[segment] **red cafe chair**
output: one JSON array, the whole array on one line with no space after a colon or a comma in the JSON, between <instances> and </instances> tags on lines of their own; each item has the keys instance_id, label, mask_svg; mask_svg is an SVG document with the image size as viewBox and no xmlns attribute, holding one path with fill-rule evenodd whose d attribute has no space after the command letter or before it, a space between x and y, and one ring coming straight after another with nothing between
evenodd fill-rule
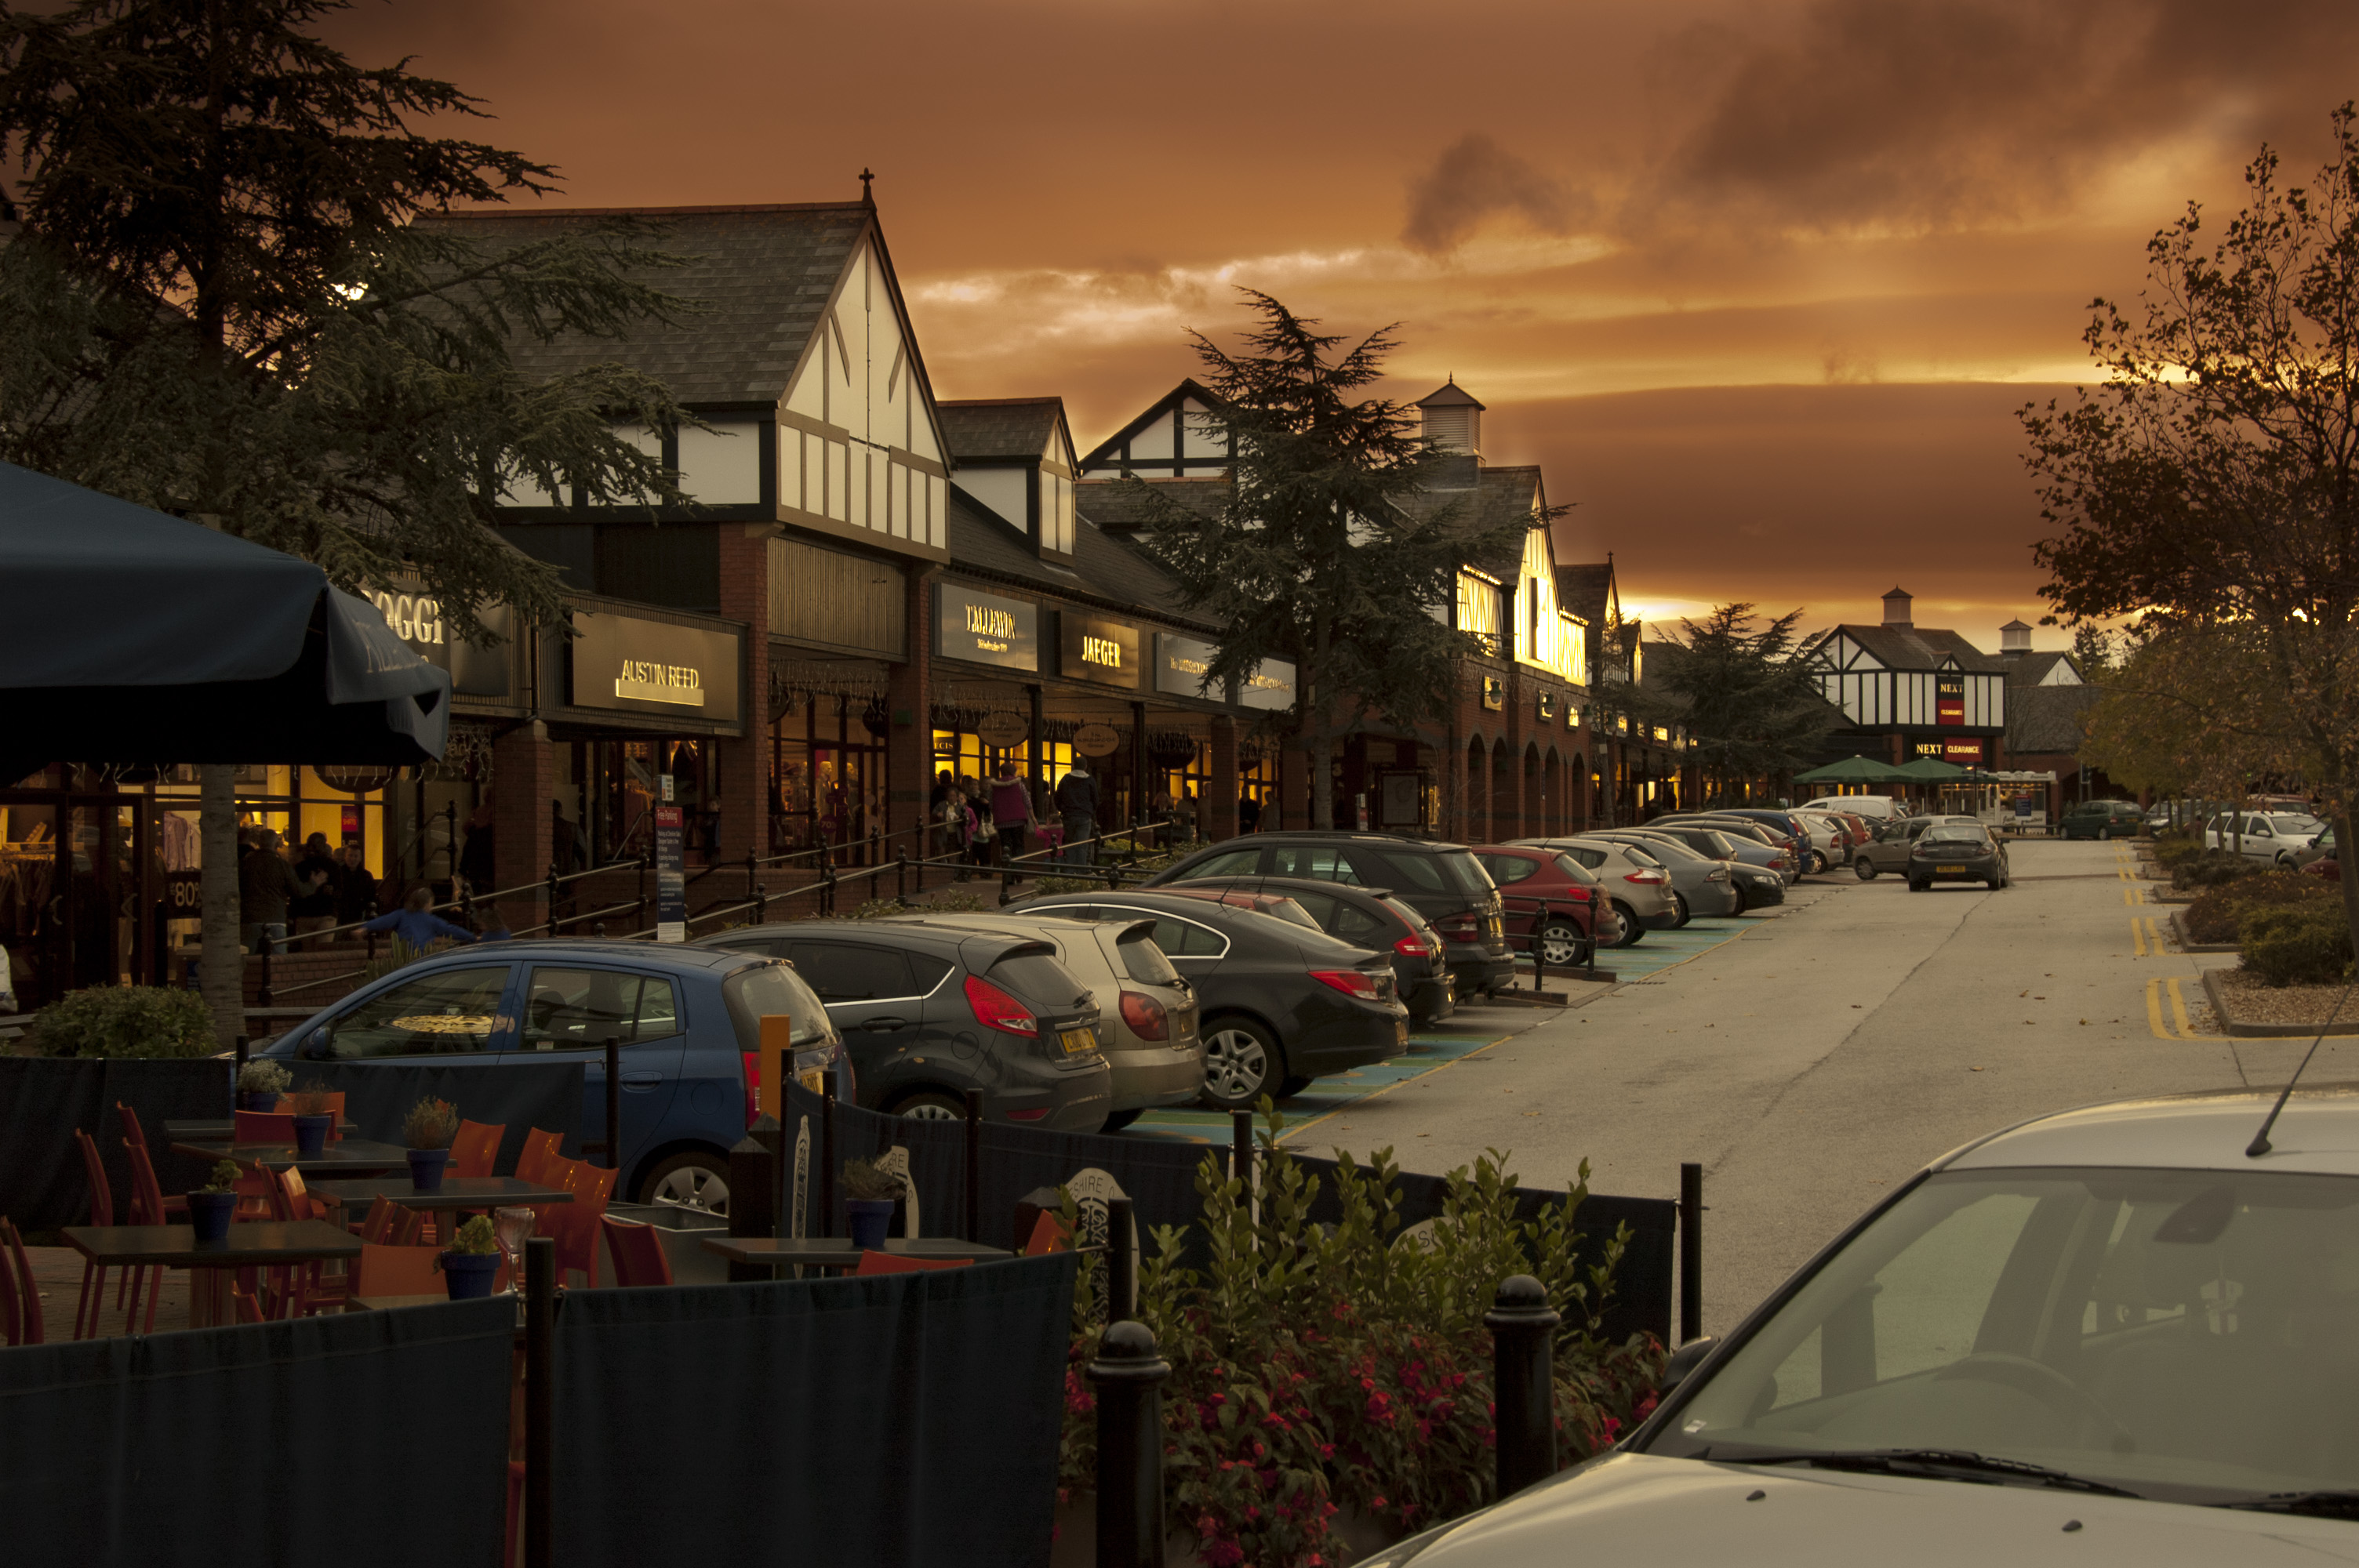
<instances>
[{"instance_id":1,"label":"red cafe chair","mask_svg":"<svg viewBox=\"0 0 2359 1568\"><path fill-rule=\"evenodd\" d=\"M600 1223L614 1266L616 1284L621 1287L668 1286L674 1282L658 1227L602 1215Z\"/></svg>"},{"instance_id":2,"label":"red cafe chair","mask_svg":"<svg viewBox=\"0 0 2359 1568\"><path fill-rule=\"evenodd\" d=\"M953 1269L967 1267L973 1262L973 1259L925 1259L864 1249L859 1265L853 1273L857 1277Z\"/></svg>"}]
</instances>

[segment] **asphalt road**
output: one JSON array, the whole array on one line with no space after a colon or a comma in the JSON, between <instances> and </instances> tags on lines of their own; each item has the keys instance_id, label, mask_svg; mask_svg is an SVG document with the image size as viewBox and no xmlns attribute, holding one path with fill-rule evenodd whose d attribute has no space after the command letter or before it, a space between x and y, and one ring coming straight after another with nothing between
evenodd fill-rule
<instances>
[{"instance_id":1,"label":"asphalt road","mask_svg":"<svg viewBox=\"0 0 2359 1568\"><path fill-rule=\"evenodd\" d=\"M1947 887L1915 895L1889 874L1865 884L1843 876L1804 883L1781 909L1745 918L1741 935L1636 983L1603 989L1560 1014L1482 1010L1506 1038L1321 1117L1288 1141L1308 1150L1393 1148L1405 1168L1441 1173L1497 1147L1528 1184L1565 1185L1586 1157L1595 1192L1671 1197L1683 1160L1705 1165L1705 1332L1721 1333L1897 1182L1945 1151L2029 1116L2127 1095L2280 1082L2309 1042L2236 1042L2182 1034L2162 983L2176 976L2187 1000L2201 1001L2195 965L2234 959L2162 951L2165 912L2129 879L2127 845L2028 840L2012 847L2015 886L2001 892ZM2310 1070L2316 1082L2359 1077L2359 1042L2329 1043Z\"/></svg>"}]
</instances>

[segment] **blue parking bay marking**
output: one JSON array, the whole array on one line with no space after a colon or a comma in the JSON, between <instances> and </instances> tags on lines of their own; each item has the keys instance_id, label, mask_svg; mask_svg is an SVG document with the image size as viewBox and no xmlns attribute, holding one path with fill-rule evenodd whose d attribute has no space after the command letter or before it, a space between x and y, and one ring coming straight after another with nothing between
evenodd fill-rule
<instances>
[{"instance_id":1,"label":"blue parking bay marking","mask_svg":"<svg viewBox=\"0 0 2359 1568\"><path fill-rule=\"evenodd\" d=\"M1598 956L1600 966L1614 970L1622 981L1643 979L1688 961L1758 928L1771 916L1741 916L1723 918L1698 917L1683 929L1649 931L1633 946L1602 949Z\"/></svg>"},{"instance_id":2,"label":"blue parking bay marking","mask_svg":"<svg viewBox=\"0 0 2359 1568\"><path fill-rule=\"evenodd\" d=\"M1311 1124L1363 1098L1422 1076L1509 1036L1495 1031L1456 1031L1445 1023L1427 1027L1411 1035L1408 1053L1386 1061L1314 1080L1302 1094L1286 1099L1279 1107L1288 1120L1279 1139L1288 1141ZM1227 1145L1232 1135L1229 1113L1188 1107L1147 1111L1123 1136L1145 1136L1181 1141Z\"/></svg>"}]
</instances>

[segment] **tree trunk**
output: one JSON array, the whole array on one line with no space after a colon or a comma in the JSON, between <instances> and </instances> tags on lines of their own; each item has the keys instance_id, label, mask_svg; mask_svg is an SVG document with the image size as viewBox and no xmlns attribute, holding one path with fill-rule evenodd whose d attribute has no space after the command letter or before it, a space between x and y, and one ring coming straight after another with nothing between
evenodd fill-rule
<instances>
[{"instance_id":1,"label":"tree trunk","mask_svg":"<svg viewBox=\"0 0 2359 1568\"><path fill-rule=\"evenodd\" d=\"M2354 935L2354 950L2359 950L2359 876L2343 868L2339 879L2339 888L2347 923ZM2349 845L2355 815L2347 805L2331 817L2335 836L2337 865L2339 869L2343 849ZM2330 794L2329 799L2339 801L2348 798L2337 788Z\"/></svg>"},{"instance_id":2,"label":"tree trunk","mask_svg":"<svg viewBox=\"0 0 2359 1568\"><path fill-rule=\"evenodd\" d=\"M236 1036L245 1033L236 821L234 763L206 763L200 767L201 792L201 968L202 996L212 1017L217 1046L228 1050Z\"/></svg>"}]
</instances>

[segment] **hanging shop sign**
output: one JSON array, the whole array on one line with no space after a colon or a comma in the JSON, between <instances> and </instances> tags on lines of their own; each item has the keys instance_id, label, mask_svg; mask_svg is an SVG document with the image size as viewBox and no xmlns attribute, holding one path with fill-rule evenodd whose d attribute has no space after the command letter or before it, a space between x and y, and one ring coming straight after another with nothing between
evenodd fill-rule
<instances>
[{"instance_id":1,"label":"hanging shop sign","mask_svg":"<svg viewBox=\"0 0 2359 1568\"><path fill-rule=\"evenodd\" d=\"M1060 671L1065 677L1134 690L1140 685L1141 637L1136 627L1065 610L1060 612Z\"/></svg>"},{"instance_id":2,"label":"hanging shop sign","mask_svg":"<svg viewBox=\"0 0 2359 1568\"><path fill-rule=\"evenodd\" d=\"M511 694L510 649L507 642L513 618L507 605L495 603L482 607L477 617L495 640L486 647L460 641L447 627L440 600L426 594L379 591L371 600L394 633L434 666L451 674L457 695L505 697Z\"/></svg>"},{"instance_id":3,"label":"hanging shop sign","mask_svg":"<svg viewBox=\"0 0 2359 1568\"><path fill-rule=\"evenodd\" d=\"M657 940L660 943L678 943L686 941L686 908L683 845L683 808L676 805L659 805L655 811L655 852L657 881Z\"/></svg>"},{"instance_id":4,"label":"hanging shop sign","mask_svg":"<svg viewBox=\"0 0 2359 1568\"><path fill-rule=\"evenodd\" d=\"M942 583L937 589L936 655L979 664L1031 671L1038 670L1038 607Z\"/></svg>"},{"instance_id":5,"label":"hanging shop sign","mask_svg":"<svg viewBox=\"0 0 2359 1568\"><path fill-rule=\"evenodd\" d=\"M988 714L976 725L975 732L984 744L1001 749L1010 749L1023 744L1029 739L1029 721L1021 714L1003 710Z\"/></svg>"},{"instance_id":6,"label":"hanging shop sign","mask_svg":"<svg viewBox=\"0 0 2359 1568\"><path fill-rule=\"evenodd\" d=\"M1217 652L1212 644L1195 639L1160 632L1155 635L1155 690L1165 694L1217 700L1223 696L1218 687L1207 688L1201 685Z\"/></svg>"},{"instance_id":7,"label":"hanging shop sign","mask_svg":"<svg viewBox=\"0 0 2359 1568\"><path fill-rule=\"evenodd\" d=\"M1965 720L1964 686L1962 674L1943 674L1936 676L1936 723L1941 726L1962 726Z\"/></svg>"},{"instance_id":8,"label":"hanging shop sign","mask_svg":"<svg viewBox=\"0 0 2359 1568\"><path fill-rule=\"evenodd\" d=\"M1238 703L1246 708L1277 710L1291 708L1296 703L1297 668L1291 662L1266 659L1239 683Z\"/></svg>"},{"instance_id":9,"label":"hanging shop sign","mask_svg":"<svg viewBox=\"0 0 2359 1568\"><path fill-rule=\"evenodd\" d=\"M571 676L569 700L576 708L655 714L733 725L740 722L739 686L740 640L737 633L609 613L577 611L572 619L578 633L567 647Z\"/></svg>"},{"instance_id":10,"label":"hanging shop sign","mask_svg":"<svg viewBox=\"0 0 2359 1568\"><path fill-rule=\"evenodd\" d=\"M1112 726L1102 722L1089 722L1082 725L1075 730L1071 743L1073 750L1082 756L1094 758L1111 755L1119 749L1122 741L1121 732Z\"/></svg>"}]
</instances>

